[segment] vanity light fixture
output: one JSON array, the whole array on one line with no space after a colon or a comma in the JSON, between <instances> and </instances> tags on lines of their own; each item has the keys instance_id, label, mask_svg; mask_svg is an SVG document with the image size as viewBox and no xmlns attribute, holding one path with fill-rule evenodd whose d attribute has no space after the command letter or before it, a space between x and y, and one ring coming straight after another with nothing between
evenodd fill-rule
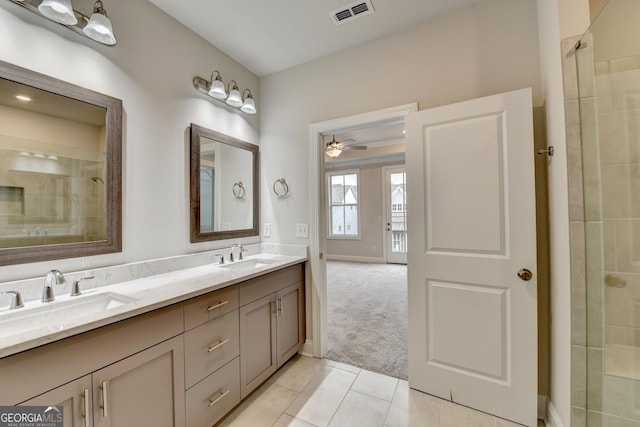
<instances>
[{"instance_id":1,"label":"vanity light fixture","mask_svg":"<svg viewBox=\"0 0 640 427\"><path fill-rule=\"evenodd\" d=\"M100 43L107 45L114 45L116 42L112 27L112 23L108 17L101 0L97 0L94 5L93 13L87 25L83 28L83 32L90 38Z\"/></svg>"},{"instance_id":2,"label":"vanity light fixture","mask_svg":"<svg viewBox=\"0 0 640 427\"><path fill-rule=\"evenodd\" d=\"M21 101L28 102L32 100L29 96L25 95L18 94L20 95L16 95L15 98Z\"/></svg>"},{"instance_id":3,"label":"vanity light fixture","mask_svg":"<svg viewBox=\"0 0 640 427\"><path fill-rule=\"evenodd\" d=\"M95 41L105 45L111 46L116 44L116 39L114 35L112 24L108 17L103 5L102 0L97 0L94 5L91 17L87 16L73 8L70 0L10 0L11 2L21 6L30 11L38 15L43 16Z\"/></svg>"},{"instance_id":4,"label":"vanity light fixture","mask_svg":"<svg viewBox=\"0 0 640 427\"><path fill-rule=\"evenodd\" d=\"M218 70L214 70L209 81L203 78L197 76L193 78L193 84L196 90L228 105L238 108L245 113L253 115L257 112L254 100L250 89L240 90L235 80L230 80L226 87Z\"/></svg>"},{"instance_id":5,"label":"vanity light fixture","mask_svg":"<svg viewBox=\"0 0 640 427\"><path fill-rule=\"evenodd\" d=\"M75 25L79 22L74 13L70 0L43 0L41 4L37 8L40 13L46 17L54 21L64 25Z\"/></svg>"},{"instance_id":6,"label":"vanity light fixture","mask_svg":"<svg viewBox=\"0 0 640 427\"><path fill-rule=\"evenodd\" d=\"M220 72L216 70L212 72L210 86L208 92L209 95L215 98L220 99L227 99L227 94L224 83L221 78ZM214 80L213 73L217 74Z\"/></svg>"},{"instance_id":7,"label":"vanity light fixture","mask_svg":"<svg viewBox=\"0 0 640 427\"><path fill-rule=\"evenodd\" d=\"M250 89L244 89L243 93L244 101L243 105L240 107L241 111L242 111L248 114L255 114L256 112L255 102L254 101ZM248 92L248 96L244 97L244 92Z\"/></svg>"}]
</instances>

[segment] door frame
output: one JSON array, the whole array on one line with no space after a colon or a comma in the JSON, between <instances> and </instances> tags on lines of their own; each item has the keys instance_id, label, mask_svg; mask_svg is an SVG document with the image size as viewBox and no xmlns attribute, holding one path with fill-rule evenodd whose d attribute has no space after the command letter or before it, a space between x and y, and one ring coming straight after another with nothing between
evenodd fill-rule
<instances>
[{"instance_id":1,"label":"door frame","mask_svg":"<svg viewBox=\"0 0 640 427\"><path fill-rule=\"evenodd\" d=\"M373 123L399 118L403 118L409 113L419 111L417 102L398 106L310 124L309 129L309 190L310 194L309 227L309 258L311 285L311 319L311 352L313 356L321 358L327 354L327 297L326 272L326 222L325 195L324 140L322 134L328 132L363 126Z\"/></svg>"}]
</instances>

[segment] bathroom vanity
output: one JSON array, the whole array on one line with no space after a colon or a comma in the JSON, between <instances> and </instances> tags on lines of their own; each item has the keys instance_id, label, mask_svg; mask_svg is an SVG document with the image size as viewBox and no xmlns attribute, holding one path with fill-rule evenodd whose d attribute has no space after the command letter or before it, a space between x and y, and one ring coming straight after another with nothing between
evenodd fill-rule
<instances>
[{"instance_id":1,"label":"bathroom vanity","mask_svg":"<svg viewBox=\"0 0 640 427\"><path fill-rule=\"evenodd\" d=\"M272 257L269 263L250 259L225 266L209 266L155 276L160 286L152 289L153 276L117 285L110 290L125 294L125 286L137 302L119 310L104 319L88 322L84 332L77 324L72 331L57 331L31 342L40 344L48 339L55 341L0 358L0 403L6 405L64 405L65 426L172 426L207 427L216 423L300 349L304 341L304 258ZM149 295L149 301L144 301L144 294Z\"/></svg>"}]
</instances>

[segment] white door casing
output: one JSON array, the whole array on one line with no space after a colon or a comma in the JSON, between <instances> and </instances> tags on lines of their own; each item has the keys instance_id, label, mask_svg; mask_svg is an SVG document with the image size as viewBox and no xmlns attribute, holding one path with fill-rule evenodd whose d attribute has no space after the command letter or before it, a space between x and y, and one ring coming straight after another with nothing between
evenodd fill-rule
<instances>
[{"instance_id":1,"label":"white door casing","mask_svg":"<svg viewBox=\"0 0 640 427\"><path fill-rule=\"evenodd\" d=\"M309 259L306 286L310 301L311 323L311 334L308 338L303 351L316 357L324 357L327 351L326 262L324 258L326 243L325 175L324 168L325 145L322 134L326 132L348 129L373 123L383 122L397 118L403 118L408 113L417 111L417 103L407 104L345 117L313 123L309 127L309 190L310 194L309 239Z\"/></svg>"},{"instance_id":2,"label":"white door casing","mask_svg":"<svg viewBox=\"0 0 640 427\"><path fill-rule=\"evenodd\" d=\"M515 91L408 114L406 122L406 159L410 200L408 212L410 234L408 259L409 341L409 381L410 387L526 425L535 426L537 415L537 320L536 235L533 132L531 89ZM533 273L530 281L522 281L516 273L524 267Z\"/></svg>"}]
</instances>

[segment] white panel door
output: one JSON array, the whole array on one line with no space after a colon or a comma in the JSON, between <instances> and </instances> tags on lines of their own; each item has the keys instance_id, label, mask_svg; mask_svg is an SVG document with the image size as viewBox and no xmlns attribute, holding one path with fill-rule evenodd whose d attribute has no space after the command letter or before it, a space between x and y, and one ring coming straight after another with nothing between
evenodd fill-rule
<instances>
[{"instance_id":1,"label":"white panel door","mask_svg":"<svg viewBox=\"0 0 640 427\"><path fill-rule=\"evenodd\" d=\"M537 331L536 230L531 90L525 89L408 114L406 124L408 191L411 196L408 213L410 235L408 257L409 307L409 384L413 388L526 425L535 426L537 415ZM531 278L524 281L518 274L521 269L531 271Z\"/></svg>"}]
</instances>

